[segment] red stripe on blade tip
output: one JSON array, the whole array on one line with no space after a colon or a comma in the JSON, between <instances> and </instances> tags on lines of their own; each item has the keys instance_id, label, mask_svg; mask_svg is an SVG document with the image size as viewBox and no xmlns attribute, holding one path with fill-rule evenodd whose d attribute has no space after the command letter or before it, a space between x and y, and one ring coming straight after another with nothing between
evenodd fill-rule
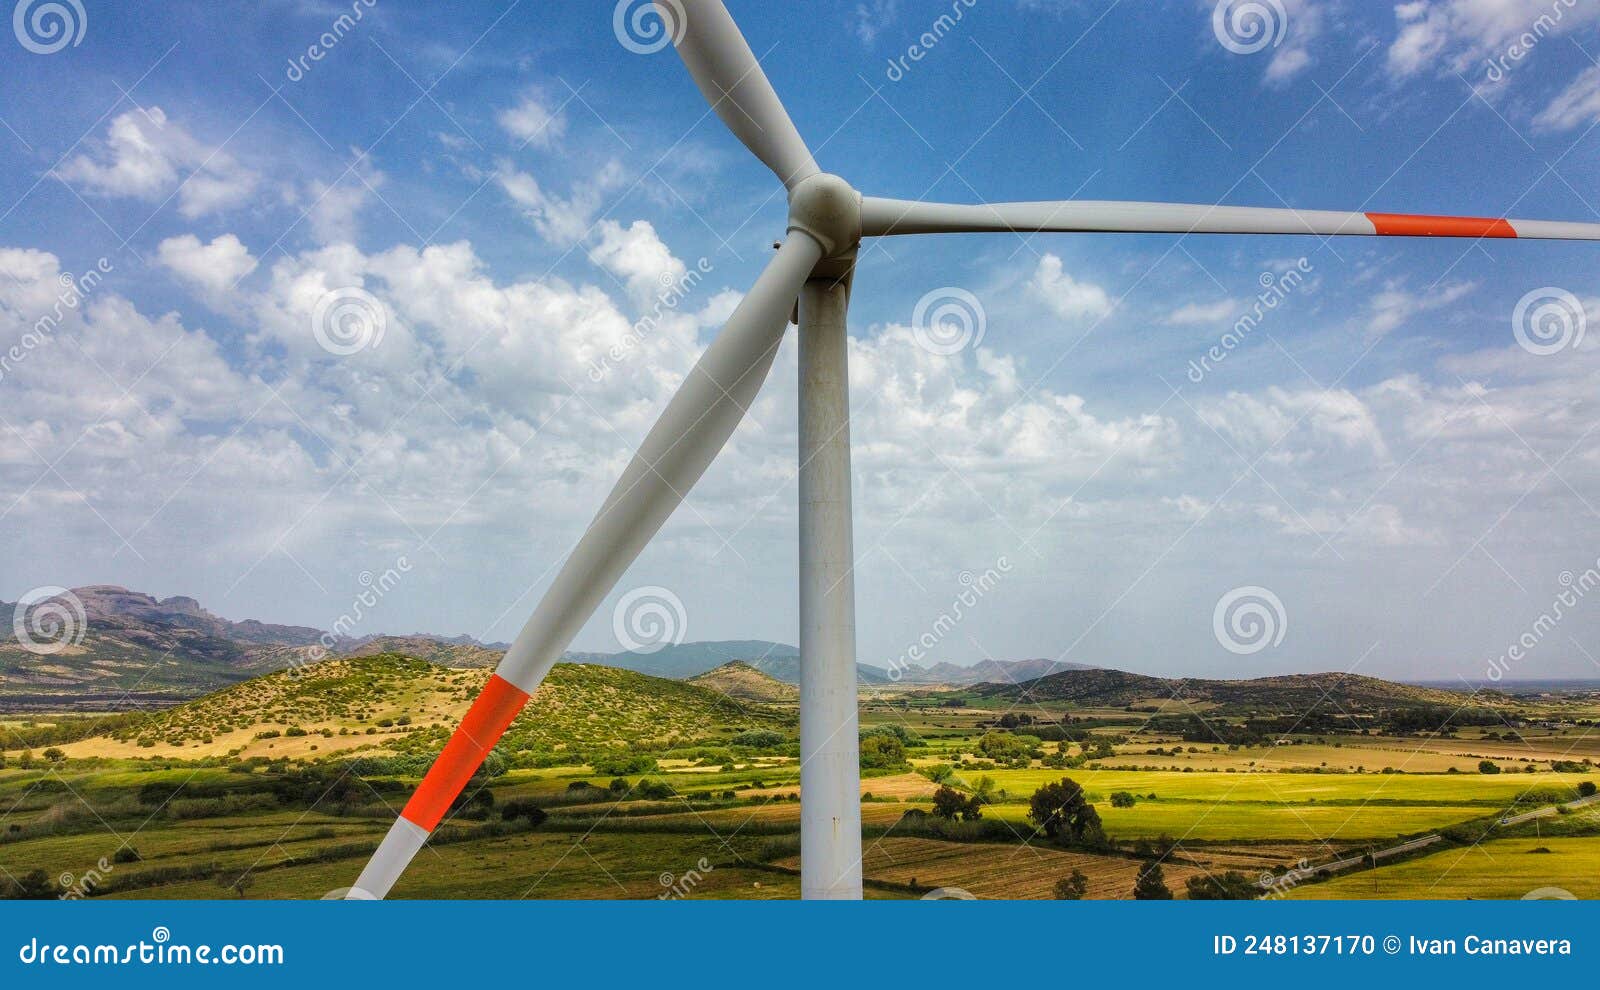
<instances>
[{"instance_id":1,"label":"red stripe on blade tip","mask_svg":"<svg viewBox=\"0 0 1600 990\"><path fill-rule=\"evenodd\" d=\"M496 674L491 677L401 813L404 818L427 831L432 831L443 818L451 805L528 700L530 696Z\"/></svg>"},{"instance_id":2,"label":"red stripe on blade tip","mask_svg":"<svg viewBox=\"0 0 1600 990\"><path fill-rule=\"evenodd\" d=\"M1500 238L1516 238L1518 234L1510 222L1504 219L1373 213L1367 213L1379 236L1414 236Z\"/></svg>"}]
</instances>

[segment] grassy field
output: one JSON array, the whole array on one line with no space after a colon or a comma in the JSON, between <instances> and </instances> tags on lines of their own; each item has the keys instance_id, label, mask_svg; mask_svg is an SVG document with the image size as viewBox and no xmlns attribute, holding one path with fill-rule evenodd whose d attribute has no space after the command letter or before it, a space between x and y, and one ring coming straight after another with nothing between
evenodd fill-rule
<instances>
[{"instance_id":1,"label":"grassy field","mask_svg":"<svg viewBox=\"0 0 1600 990\"><path fill-rule=\"evenodd\" d=\"M1085 874L1091 898L1127 898L1148 857L1162 857L1166 882L1180 898L1190 877L1234 871L1248 877L1355 856L1425 833L1444 836L1424 855L1332 877L1309 876L1292 897L1518 897L1547 885L1600 897L1600 814L1590 810L1496 828L1507 810L1552 809L1600 777L1592 723L1552 718L1548 701L1513 729L1504 715L1442 734L1395 735L1405 727L1283 737L1262 729L1235 745L1184 742L1182 727L1151 728L1152 716L1187 717L1200 707L1238 731L1252 719L1208 706L1057 707L1056 737L1042 742L1026 725L996 726L1005 709L935 698L865 699L862 726L897 740L862 776L867 896L909 898L954 886L980 897L1045 898L1075 869ZM37 740L26 748L10 744L0 776L0 890L37 897L321 897L352 882L486 673L381 656L337 661L310 679L271 674L145 719L119 716L114 730L58 742L50 715L6 718L5 732ZM793 704L739 703L712 689L604 668L561 665L502 743L493 773L478 779L393 893L399 898L795 897L798 893L798 749ZM1029 796L1064 777L1080 784L1102 823L1106 840L1064 849L1029 821ZM967 796L983 792L979 821L932 818L937 776ZM1479 773L1482 759L1504 772Z\"/></svg>"},{"instance_id":2,"label":"grassy field","mask_svg":"<svg viewBox=\"0 0 1600 990\"><path fill-rule=\"evenodd\" d=\"M1600 840L1589 838L1516 838L1490 840L1471 847L1456 848L1321 883L1304 885L1287 895L1296 899L1520 899L1535 893L1546 898L1557 896L1550 888L1563 891L1581 899L1600 899Z\"/></svg>"}]
</instances>

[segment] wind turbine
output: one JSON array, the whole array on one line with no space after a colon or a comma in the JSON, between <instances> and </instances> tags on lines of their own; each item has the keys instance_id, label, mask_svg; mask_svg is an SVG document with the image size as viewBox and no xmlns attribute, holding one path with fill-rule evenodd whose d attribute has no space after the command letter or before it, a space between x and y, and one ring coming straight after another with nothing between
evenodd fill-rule
<instances>
[{"instance_id":1,"label":"wind turbine","mask_svg":"<svg viewBox=\"0 0 1600 990\"><path fill-rule=\"evenodd\" d=\"M1600 224L1129 202L1072 201L960 205L863 197L843 178L820 170L722 0L656 0L654 5L698 88L724 123L787 186L789 235L667 406L518 636L347 896L365 900L385 896L481 763L589 617L723 448L764 383L793 312L799 325L799 559L802 897L856 900L862 892L846 317L858 247L864 237L963 232L1096 232L1337 235L1600 240Z\"/></svg>"}]
</instances>

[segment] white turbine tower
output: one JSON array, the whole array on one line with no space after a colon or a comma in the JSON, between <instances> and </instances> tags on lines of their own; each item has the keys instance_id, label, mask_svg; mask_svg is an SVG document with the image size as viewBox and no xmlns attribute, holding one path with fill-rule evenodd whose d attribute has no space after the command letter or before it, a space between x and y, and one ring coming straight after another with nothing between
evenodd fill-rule
<instances>
[{"instance_id":1,"label":"white turbine tower","mask_svg":"<svg viewBox=\"0 0 1600 990\"><path fill-rule=\"evenodd\" d=\"M1349 235L1600 240L1600 224L1128 202L1075 201L958 205L863 197L843 179L820 170L722 0L657 0L655 6L699 90L728 128L785 183L789 201L788 237L667 406L520 634L358 879L351 898L384 897L513 719L597 607L723 448L764 382L798 301L800 364L799 530L801 691L802 895L806 898L859 899L862 890L846 317L858 245L863 237L960 232L1096 232Z\"/></svg>"}]
</instances>

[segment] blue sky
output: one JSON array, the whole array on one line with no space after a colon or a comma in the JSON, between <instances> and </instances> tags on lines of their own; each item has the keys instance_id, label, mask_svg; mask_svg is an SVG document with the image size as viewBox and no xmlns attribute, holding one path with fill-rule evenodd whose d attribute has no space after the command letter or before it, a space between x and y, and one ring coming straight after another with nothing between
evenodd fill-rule
<instances>
[{"instance_id":1,"label":"blue sky","mask_svg":"<svg viewBox=\"0 0 1600 990\"><path fill-rule=\"evenodd\" d=\"M437 631L508 640L666 398L784 233L780 187L708 112L674 53L618 38L611 3L170 3L132 7L83 0L76 46L42 34L0 44L0 345L19 348L0 373L0 509L10 550L0 561L0 598L48 585L108 583L199 598L219 614L329 626L358 611L358 631ZM864 251L852 311L860 656L884 664L920 642L933 661L1045 656L1160 673L1235 675L1312 669L1433 678L1600 676L1600 605L1580 596L1600 554L1600 463L1594 250L1587 245L1103 235L894 239ZM818 160L868 194L953 201L1129 199L1600 221L1600 10L1562 0L1424 0L1394 6L1311 0L1263 4L1273 45L1218 35L1213 2L846 2L729 4ZM734 444L574 645L618 649L617 603L637 589L662 589L686 638L794 638L793 345ZM977 301L983 333L949 354L929 349L914 314L955 289ZM1275 304L1204 374L1189 372L1267 293ZM1228 630L1224 604L1265 602L1265 642ZM1514 328L1547 301L1564 321L1523 347ZM344 305L368 319L352 342L317 338ZM388 569L402 578L372 606L360 597ZM639 340L668 283L688 286ZM976 600L967 581L993 570L999 581Z\"/></svg>"}]
</instances>

